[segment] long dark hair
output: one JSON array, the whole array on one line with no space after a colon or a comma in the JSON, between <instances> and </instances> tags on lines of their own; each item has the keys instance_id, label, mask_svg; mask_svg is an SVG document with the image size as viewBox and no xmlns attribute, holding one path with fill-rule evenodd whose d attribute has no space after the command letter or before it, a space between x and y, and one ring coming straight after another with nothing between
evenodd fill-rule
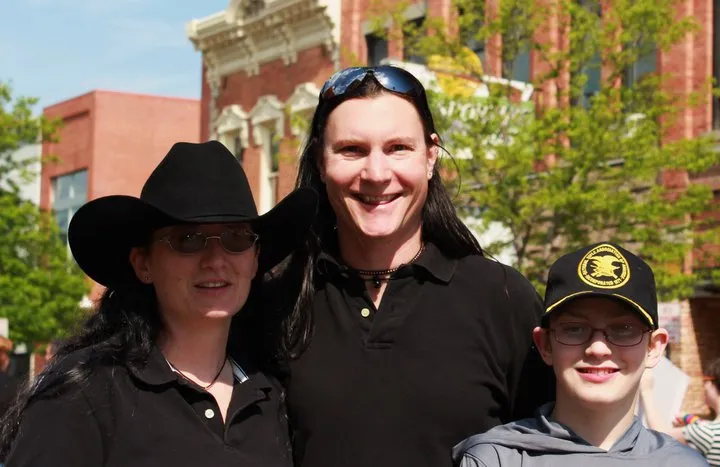
<instances>
[{"instance_id":1,"label":"long dark hair","mask_svg":"<svg viewBox=\"0 0 720 467\"><path fill-rule=\"evenodd\" d=\"M95 311L84 323L75 335L65 340L47 366L36 378L33 383L20 391L15 402L0 421L0 460L8 455L18 431L25 409L35 401L54 396L85 385L93 370L101 366L122 366L139 369L145 365L163 327L153 286L144 284L138 280L121 288L107 289L102 295ZM264 332L269 328L262 318L262 308L257 305L264 277L258 273L251 285L249 296L242 310L233 317L228 342L228 352L234 355L240 353L250 354L259 368L273 374L277 342L270 340L273 335Z\"/></svg>"},{"instance_id":2,"label":"long dark hair","mask_svg":"<svg viewBox=\"0 0 720 467\"><path fill-rule=\"evenodd\" d=\"M86 383L93 369L101 365L111 365L122 363L130 366L139 365L146 361L161 328L161 323L153 287L138 282L122 288L105 291L99 301L97 311L88 318L78 333L64 342L47 366L36 378L34 383L23 389L0 423L0 458L7 456L18 430L24 410L35 401L51 395L62 393L72 387L81 387ZM71 354L82 349L88 349L81 358L69 365L65 359Z\"/></svg>"},{"instance_id":3,"label":"long dark hair","mask_svg":"<svg viewBox=\"0 0 720 467\"><path fill-rule=\"evenodd\" d=\"M431 135L436 132L434 121L424 91L418 95L395 93L383 88L372 75L368 75L342 95L326 100L321 97L313 117L308 138L300 158L296 187L311 187L319 194L318 214L304 248L297 250L292 256L280 281L284 291L283 295L296 297L294 304L284 304L293 311L285 317L282 325L283 337L281 352L287 358L297 358L310 342L313 326L311 310L315 291L314 277L316 260L321 251L335 239L336 217L328 199L326 188L321 178L318 166L322 153L324 132L330 113L344 101L354 98L371 98L384 93L392 93L412 103L418 112L424 128L426 144L434 145ZM453 205L452 200L441 179L439 158L428 184L428 195L422 210L422 236L424 241L433 243L449 258L459 258L470 255L484 255L476 238L458 216Z\"/></svg>"}]
</instances>

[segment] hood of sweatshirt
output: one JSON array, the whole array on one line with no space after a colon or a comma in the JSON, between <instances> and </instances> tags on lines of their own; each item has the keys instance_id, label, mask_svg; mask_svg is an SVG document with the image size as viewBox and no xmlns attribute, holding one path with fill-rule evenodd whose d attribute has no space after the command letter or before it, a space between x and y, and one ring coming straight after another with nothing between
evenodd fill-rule
<instances>
[{"instance_id":1,"label":"hood of sweatshirt","mask_svg":"<svg viewBox=\"0 0 720 467\"><path fill-rule=\"evenodd\" d=\"M631 453L635 455L643 455L661 448L672 440L657 433L644 429L640 421L635 417L631 425L608 451L594 446L578 435L570 428L558 422L551 420L549 416L555 406L551 403L538 408L535 418L526 419L493 428L485 433L473 436L458 444L453 450L455 459L461 457L463 453L479 445L488 444L531 453L556 454L569 453L617 453Z\"/></svg>"}]
</instances>

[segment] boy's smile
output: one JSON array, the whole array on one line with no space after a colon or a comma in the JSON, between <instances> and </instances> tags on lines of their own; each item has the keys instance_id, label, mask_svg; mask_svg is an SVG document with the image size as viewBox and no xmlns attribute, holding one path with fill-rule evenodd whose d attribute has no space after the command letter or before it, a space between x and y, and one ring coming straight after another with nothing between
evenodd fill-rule
<instances>
[{"instance_id":1,"label":"boy's smile","mask_svg":"<svg viewBox=\"0 0 720 467\"><path fill-rule=\"evenodd\" d=\"M606 382L615 376L615 374L619 371L617 368L603 367L581 367L576 369L580 373L580 377L587 381L594 383L602 383Z\"/></svg>"}]
</instances>

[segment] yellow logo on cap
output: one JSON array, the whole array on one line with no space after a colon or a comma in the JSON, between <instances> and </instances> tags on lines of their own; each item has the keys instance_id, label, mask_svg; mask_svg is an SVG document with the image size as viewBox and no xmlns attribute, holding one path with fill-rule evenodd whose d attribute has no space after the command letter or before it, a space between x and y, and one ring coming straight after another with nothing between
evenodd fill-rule
<instances>
[{"instance_id":1,"label":"yellow logo on cap","mask_svg":"<svg viewBox=\"0 0 720 467\"><path fill-rule=\"evenodd\" d=\"M582 281L591 286L599 288L612 289L621 287L627 283L630 278L630 271L627 260L616 248L608 244L603 244L594 248L585 255L580 262L578 268L578 275Z\"/></svg>"}]
</instances>

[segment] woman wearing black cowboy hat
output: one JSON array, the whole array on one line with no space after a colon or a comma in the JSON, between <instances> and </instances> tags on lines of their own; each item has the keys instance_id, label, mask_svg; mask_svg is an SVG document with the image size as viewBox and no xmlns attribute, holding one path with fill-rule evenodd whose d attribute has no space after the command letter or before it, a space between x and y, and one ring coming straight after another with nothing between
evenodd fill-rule
<instances>
[{"instance_id":1,"label":"woman wearing black cowboy hat","mask_svg":"<svg viewBox=\"0 0 720 467\"><path fill-rule=\"evenodd\" d=\"M258 355L262 332L237 324L260 309L256 303L263 274L289 254L305 234L315 213L316 195L310 190L297 190L264 216L258 216L242 165L219 143L213 141L201 144L177 143L149 177L139 198L112 195L89 202L74 215L69 230L69 244L76 261L91 278L107 288L96 311L76 336L68 341L3 422L1 452L9 452L8 466L72 465L76 466L237 465L270 467L292 465L280 386L268 375Z\"/></svg>"}]
</instances>

